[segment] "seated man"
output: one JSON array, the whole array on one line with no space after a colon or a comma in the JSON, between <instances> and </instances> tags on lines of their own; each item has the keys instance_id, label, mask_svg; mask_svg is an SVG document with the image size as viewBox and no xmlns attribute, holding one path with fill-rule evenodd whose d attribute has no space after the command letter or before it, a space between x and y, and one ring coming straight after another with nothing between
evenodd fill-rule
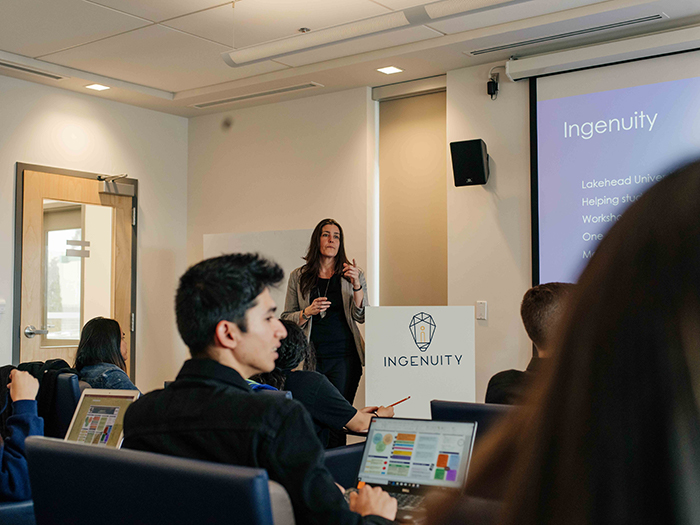
<instances>
[{"instance_id":1,"label":"seated man","mask_svg":"<svg viewBox=\"0 0 700 525\"><path fill-rule=\"evenodd\" d=\"M298 524L351 524L370 523L385 524L396 516L396 501L381 490L362 491L351 495L349 508L323 463L323 450L316 436L308 413L299 402L273 396L254 394L246 379L257 373L272 371L280 342L286 335L286 329L275 316L276 306L267 288L282 281L283 273L280 267L253 254L233 254L205 260L192 267L182 276L176 297L176 314L178 329L192 356L183 366L175 381L165 389L146 394L130 406L125 415L124 429L125 433L124 447L197 459L266 469L270 478L284 486L289 494Z\"/></svg>"},{"instance_id":2,"label":"seated man","mask_svg":"<svg viewBox=\"0 0 700 525\"><path fill-rule=\"evenodd\" d=\"M27 464L25 454L25 439L30 435L44 435L44 420L37 415L37 404L36 397L39 387L39 381L27 372L14 369L9 374L10 382L7 386L12 402L12 415L6 421L8 436L4 441L0 438L0 501L19 501L31 499L31 492Z\"/></svg>"},{"instance_id":3,"label":"seated man","mask_svg":"<svg viewBox=\"0 0 700 525\"><path fill-rule=\"evenodd\" d=\"M273 372L254 376L255 381L283 390L290 391L295 399L301 402L309 412L315 426L316 433L324 447L328 447L330 430L341 431L344 427L352 431L360 432L368 430L371 419L375 414L379 417L394 417L393 407L371 406L358 410L348 402L326 376L315 371L301 369L309 357L309 344L303 331L295 321L281 320L288 334L282 341Z\"/></svg>"},{"instance_id":4,"label":"seated man","mask_svg":"<svg viewBox=\"0 0 700 525\"><path fill-rule=\"evenodd\" d=\"M563 312L566 298L571 294L574 285L570 283L562 283L554 282L535 286L526 292L521 303L521 315L525 329L535 348L535 354L525 371L513 370L502 371L494 375L489 381L485 399L485 403L510 404L521 404L523 400L523 394L531 382L541 363L540 359L549 357L551 353L552 337L557 324Z\"/></svg>"}]
</instances>

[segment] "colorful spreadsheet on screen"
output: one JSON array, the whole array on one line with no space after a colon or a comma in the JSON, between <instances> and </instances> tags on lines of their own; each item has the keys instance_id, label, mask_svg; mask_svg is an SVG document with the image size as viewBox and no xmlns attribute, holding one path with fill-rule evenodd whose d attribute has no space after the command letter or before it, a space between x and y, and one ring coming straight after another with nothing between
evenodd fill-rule
<instances>
[{"instance_id":1,"label":"colorful spreadsheet on screen","mask_svg":"<svg viewBox=\"0 0 700 525\"><path fill-rule=\"evenodd\" d=\"M116 406L90 406L81 428L77 441L89 444L106 445L118 416L120 408Z\"/></svg>"}]
</instances>

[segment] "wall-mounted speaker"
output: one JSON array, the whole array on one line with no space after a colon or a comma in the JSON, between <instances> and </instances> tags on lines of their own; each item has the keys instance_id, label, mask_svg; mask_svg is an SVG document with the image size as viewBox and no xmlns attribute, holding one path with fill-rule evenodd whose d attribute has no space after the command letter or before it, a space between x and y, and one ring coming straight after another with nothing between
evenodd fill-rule
<instances>
[{"instance_id":1,"label":"wall-mounted speaker","mask_svg":"<svg viewBox=\"0 0 700 525\"><path fill-rule=\"evenodd\" d=\"M483 140L478 139L464 141L452 142L450 144L455 186L482 185L488 181L489 175L489 157L487 153L486 145Z\"/></svg>"}]
</instances>

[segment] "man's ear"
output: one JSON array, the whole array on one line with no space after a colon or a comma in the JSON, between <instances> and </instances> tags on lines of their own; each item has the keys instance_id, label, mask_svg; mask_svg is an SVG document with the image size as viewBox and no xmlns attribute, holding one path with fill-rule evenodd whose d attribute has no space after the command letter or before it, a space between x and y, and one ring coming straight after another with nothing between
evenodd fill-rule
<instances>
[{"instance_id":1,"label":"man's ear","mask_svg":"<svg viewBox=\"0 0 700 525\"><path fill-rule=\"evenodd\" d=\"M215 341L217 345L225 348L234 349L238 343L240 335L240 330L236 324L226 320L222 320L217 323L215 330Z\"/></svg>"}]
</instances>

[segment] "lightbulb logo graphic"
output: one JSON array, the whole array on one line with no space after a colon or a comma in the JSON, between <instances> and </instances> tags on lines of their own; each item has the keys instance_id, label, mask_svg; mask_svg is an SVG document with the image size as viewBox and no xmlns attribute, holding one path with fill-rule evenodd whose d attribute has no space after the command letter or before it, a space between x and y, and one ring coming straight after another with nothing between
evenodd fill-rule
<instances>
[{"instance_id":1,"label":"lightbulb logo graphic","mask_svg":"<svg viewBox=\"0 0 700 525\"><path fill-rule=\"evenodd\" d=\"M413 316L413 317L409 325L409 329L416 345L421 352L425 352L431 344L436 328L435 322L431 315L424 312L422 312Z\"/></svg>"}]
</instances>

